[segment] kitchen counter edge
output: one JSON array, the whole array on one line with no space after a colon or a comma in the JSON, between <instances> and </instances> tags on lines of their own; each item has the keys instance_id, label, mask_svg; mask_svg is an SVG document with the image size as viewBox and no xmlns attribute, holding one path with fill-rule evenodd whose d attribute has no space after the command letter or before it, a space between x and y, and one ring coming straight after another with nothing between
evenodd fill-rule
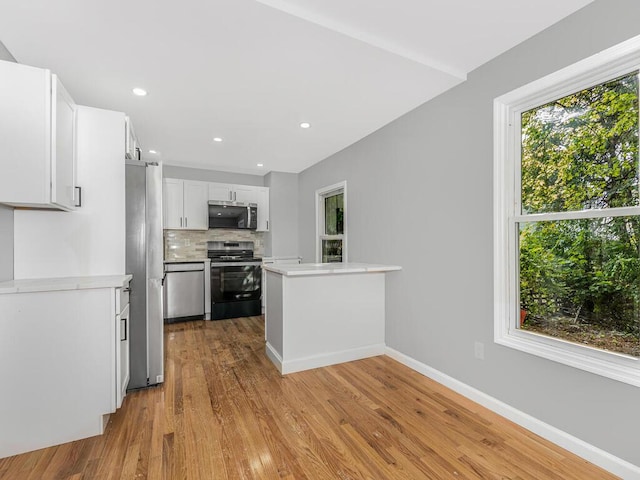
<instances>
[{"instance_id":1,"label":"kitchen counter edge","mask_svg":"<svg viewBox=\"0 0 640 480\"><path fill-rule=\"evenodd\" d=\"M105 288L120 288L126 286L132 278L131 274L119 275L86 276L74 277L49 278L27 279L20 279L0 282L0 294L27 293L53 291L75 290Z\"/></svg>"},{"instance_id":2,"label":"kitchen counter edge","mask_svg":"<svg viewBox=\"0 0 640 480\"><path fill-rule=\"evenodd\" d=\"M286 276L334 275L339 274L362 273L380 273L384 272L397 271L403 269L400 266L362 263L326 263L322 264L316 263L310 263L306 264L295 264L291 265L283 264L270 264L262 266L264 270Z\"/></svg>"}]
</instances>

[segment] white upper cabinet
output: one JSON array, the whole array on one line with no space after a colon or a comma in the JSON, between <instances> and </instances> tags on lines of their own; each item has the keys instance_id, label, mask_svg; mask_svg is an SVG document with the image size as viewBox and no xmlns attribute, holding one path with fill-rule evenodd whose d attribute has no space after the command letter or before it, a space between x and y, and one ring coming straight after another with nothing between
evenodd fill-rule
<instances>
[{"instance_id":1,"label":"white upper cabinet","mask_svg":"<svg viewBox=\"0 0 640 480\"><path fill-rule=\"evenodd\" d=\"M165 178L163 181L163 228L168 229L179 229L183 228L184 197L184 181L175 179Z\"/></svg>"},{"instance_id":2,"label":"white upper cabinet","mask_svg":"<svg viewBox=\"0 0 640 480\"><path fill-rule=\"evenodd\" d=\"M125 158L135 160L141 160L141 147L130 119L127 115L125 118Z\"/></svg>"},{"instance_id":3,"label":"white upper cabinet","mask_svg":"<svg viewBox=\"0 0 640 480\"><path fill-rule=\"evenodd\" d=\"M257 203L256 200L257 187L244 185L234 185L233 188L234 197L234 201L242 203Z\"/></svg>"},{"instance_id":4,"label":"white upper cabinet","mask_svg":"<svg viewBox=\"0 0 640 480\"><path fill-rule=\"evenodd\" d=\"M269 195L270 189L267 187L256 187L255 196L255 202L258 206L258 216L257 231L269 231Z\"/></svg>"},{"instance_id":5,"label":"white upper cabinet","mask_svg":"<svg viewBox=\"0 0 640 480\"><path fill-rule=\"evenodd\" d=\"M206 182L184 181L184 228L192 230L208 230L208 185Z\"/></svg>"},{"instance_id":6,"label":"white upper cabinet","mask_svg":"<svg viewBox=\"0 0 640 480\"><path fill-rule=\"evenodd\" d=\"M79 194L76 188L76 106L56 76L47 70L0 60L0 170L0 203L16 206L73 210L76 206L76 200Z\"/></svg>"},{"instance_id":7,"label":"white upper cabinet","mask_svg":"<svg viewBox=\"0 0 640 480\"><path fill-rule=\"evenodd\" d=\"M165 178L163 181L163 228L170 229L208 230L208 204L209 184L204 182Z\"/></svg>"},{"instance_id":8,"label":"white upper cabinet","mask_svg":"<svg viewBox=\"0 0 640 480\"><path fill-rule=\"evenodd\" d=\"M234 186L229 184L213 183L209 183L208 192L208 199L214 201L234 201L233 188Z\"/></svg>"}]
</instances>

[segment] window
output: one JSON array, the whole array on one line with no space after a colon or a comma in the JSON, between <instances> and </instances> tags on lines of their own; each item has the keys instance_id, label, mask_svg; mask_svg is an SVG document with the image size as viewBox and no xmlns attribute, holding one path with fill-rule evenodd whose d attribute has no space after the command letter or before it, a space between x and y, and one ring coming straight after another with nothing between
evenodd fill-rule
<instances>
[{"instance_id":1,"label":"window","mask_svg":"<svg viewBox=\"0 0 640 480\"><path fill-rule=\"evenodd\" d=\"M640 164L639 160L640 102L639 85L640 39L634 39L496 99L494 106L495 147L494 170L494 262L495 340L499 343L640 387Z\"/></svg>"},{"instance_id":2,"label":"window","mask_svg":"<svg viewBox=\"0 0 640 480\"><path fill-rule=\"evenodd\" d=\"M323 263L346 262L346 181L321 189L316 192L317 216L317 261Z\"/></svg>"}]
</instances>

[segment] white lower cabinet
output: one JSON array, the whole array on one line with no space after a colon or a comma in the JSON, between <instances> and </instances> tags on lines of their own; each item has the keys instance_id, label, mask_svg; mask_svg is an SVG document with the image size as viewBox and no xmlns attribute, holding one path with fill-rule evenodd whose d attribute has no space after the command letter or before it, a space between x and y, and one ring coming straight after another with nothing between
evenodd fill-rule
<instances>
[{"instance_id":1,"label":"white lower cabinet","mask_svg":"<svg viewBox=\"0 0 640 480\"><path fill-rule=\"evenodd\" d=\"M128 283L125 287L116 289L115 294L116 303L115 310L116 314L115 318L116 338L115 344L116 348L115 358L116 362L116 366L115 370L116 374L116 408L120 408L124 399L129 382L130 376L130 345L129 336L130 328L129 286Z\"/></svg>"},{"instance_id":2,"label":"white lower cabinet","mask_svg":"<svg viewBox=\"0 0 640 480\"><path fill-rule=\"evenodd\" d=\"M0 458L102 434L109 414L114 412L122 402L128 375L128 342L120 340L128 333L127 306L117 312L116 307L130 276L109 276L31 280L18 280L0 283L0 374L3 392L0 396Z\"/></svg>"}]
</instances>

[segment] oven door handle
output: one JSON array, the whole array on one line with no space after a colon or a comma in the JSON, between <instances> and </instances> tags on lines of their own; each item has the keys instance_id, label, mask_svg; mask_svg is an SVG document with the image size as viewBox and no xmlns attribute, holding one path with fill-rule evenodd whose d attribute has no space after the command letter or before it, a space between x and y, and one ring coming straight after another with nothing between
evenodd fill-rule
<instances>
[{"instance_id":1,"label":"oven door handle","mask_svg":"<svg viewBox=\"0 0 640 480\"><path fill-rule=\"evenodd\" d=\"M213 268L217 268L231 266L261 266L263 262L222 262L218 263L211 263L211 267Z\"/></svg>"}]
</instances>

